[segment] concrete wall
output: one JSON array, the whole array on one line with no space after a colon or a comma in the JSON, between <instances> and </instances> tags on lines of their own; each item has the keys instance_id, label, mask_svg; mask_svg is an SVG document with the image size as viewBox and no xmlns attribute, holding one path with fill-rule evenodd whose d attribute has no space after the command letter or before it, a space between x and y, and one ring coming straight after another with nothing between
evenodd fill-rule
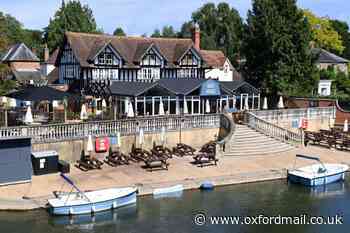
<instances>
[{"instance_id":1,"label":"concrete wall","mask_svg":"<svg viewBox=\"0 0 350 233\"><path fill-rule=\"evenodd\" d=\"M310 131L318 131L321 129L327 130L333 127L334 127L335 121L335 119L331 118L325 119L327 118L324 118L320 119L314 119L308 120L308 126L307 130ZM279 126L290 130L294 132L298 132L300 130L292 127L292 119L285 119L287 120L272 121L272 123L279 125Z\"/></svg>"},{"instance_id":2,"label":"concrete wall","mask_svg":"<svg viewBox=\"0 0 350 233\"><path fill-rule=\"evenodd\" d=\"M80 140L73 140L60 142L39 144L34 144L32 147L32 151L55 150L59 153L59 158L70 162L74 162L80 158L83 148L86 148L87 142L87 138L84 143ZM190 145L195 148L200 148L204 144L211 140L215 139L219 132L218 127L213 129L198 129L188 130L182 131L181 136L181 141L186 144ZM129 153L133 144L136 142L136 146L139 146L138 142L139 142L138 136L133 135L131 136L121 136L121 150L125 153ZM145 134L143 148L148 149L152 148L154 141L156 144L160 144L160 133L154 134ZM179 142L180 134L177 130L177 132L166 132L166 146L170 148L176 145ZM107 153L98 153L100 154L95 154L97 157L102 159Z\"/></svg>"}]
</instances>

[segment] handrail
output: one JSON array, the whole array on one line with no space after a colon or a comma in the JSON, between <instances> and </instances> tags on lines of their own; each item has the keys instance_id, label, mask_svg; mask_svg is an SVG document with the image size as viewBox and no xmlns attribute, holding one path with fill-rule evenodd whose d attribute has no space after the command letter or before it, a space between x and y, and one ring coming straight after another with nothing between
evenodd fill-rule
<instances>
[{"instance_id":1,"label":"handrail","mask_svg":"<svg viewBox=\"0 0 350 233\"><path fill-rule=\"evenodd\" d=\"M335 106L331 106L327 107L323 107L303 108L283 109L275 110L268 110L250 111L260 118L262 119L269 120L279 120L297 118L318 119L327 118L327 119L331 118L335 118L336 114L336 110Z\"/></svg>"},{"instance_id":2,"label":"handrail","mask_svg":"<svg viewBox=\"0 0 350 233\"><path fill-rule=\"evenodd\" d=\"M97 136L104 136L113 135L118 132L122 135L131 135L137 133L141 127L145 133L160 132L164 126L167 131L176 131L181 128L184 130L188 129L203 128L219 128L220 124L220 114L206 114L204 115L163 116L155 117L146 117L129 119L125 119L114 121L105 121L61 124L55 124L31 126L9 127L0 128L0 138L32 137L32 143L40 143L62 141L76 139L82 139L88 135Z\"/></svg>"},{"instance_id":3,"label":"handrail","mask_svg":"<svg viewBox=\"0 0 350 233\"><path fill-rule=\"evenodd\" d=\"M278 126L263 119L251 112L247 112L247 123L249 127L266 135L267 136L272 137L280 141L290 144L294 145L295 143L300 144L302 144L302 134L300 133L296 133Z\"/></svg>"}]
</instances>

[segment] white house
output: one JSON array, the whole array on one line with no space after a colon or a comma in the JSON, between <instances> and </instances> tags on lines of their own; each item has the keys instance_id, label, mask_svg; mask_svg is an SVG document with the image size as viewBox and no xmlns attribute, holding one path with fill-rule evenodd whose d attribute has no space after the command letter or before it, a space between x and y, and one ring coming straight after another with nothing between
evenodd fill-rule
<instances>
[{"instance_id":1,"label":"white house","mask_svg":"<svg viewBox=\"0 0 350 233\"><path fill-rule=\"evenodd\" d=\"M212 68L210 69L205 71L205 78L208 79L216 79L220 81L233 81L234 68L229 60L224 54L222 51L218 51L218 50L214 51L206 50L201 50L201 54L203 58L207 61L207 64Z\"/></svg>"}]
</instances>

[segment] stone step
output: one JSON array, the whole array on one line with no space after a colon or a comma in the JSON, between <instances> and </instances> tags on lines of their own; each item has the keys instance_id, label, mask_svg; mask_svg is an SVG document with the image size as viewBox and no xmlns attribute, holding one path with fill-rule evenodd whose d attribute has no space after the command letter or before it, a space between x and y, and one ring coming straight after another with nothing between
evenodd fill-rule
<instances>
[{"instance_id":1,"label":"stone step","mask_svg":"<svg viewBox=\"0 0 350 233\"><path fill-rule=\"evenodd\" d=\"M276 140L270 137L264 136L263 135L259 136L250 138L234 138L232 142L235 143L239 143L250 142L248 143L255 142L253 143L263 142L276 141Z\"/></svg>"},{"instance_id":2,"label":"stone step","mask_svg":"<svg viewBox=\"0 0 350 233\"><path fill-rule=\"evenodd\" d=\"M251 148L256 149L271 149L279 147L291 147L291 145L283 143L276 141L268 143L254 143L254 146L253 146L250 144L232 144L231 149L231 150L240 149L250 150Z\"/></svg>"},{"instance_id":3,"label":"stone step","mask_svg":"<svg viewBox=\"0 0 350 233\"><path fill-rule=\"evenodd\" d=\"M287 144L265 135L248 127L243 125L239 125L238 128L236 125L236 130L230 142L230 146L226 147L230 150L224 153L226 154L224 155L231 156L260 155L282 153L294 149L292 145Z\"/></svg>"},{"instance_id":4,"label":"stone step","mask_svg":"<svg viewBox=\"0 0 350 233\"><path fill-rule=\"evenodd\" d=\"M270 150L266 151L253 151L249 152L245 151L235 152L227 152L223 154L226 156L250 156L267 155L279 154L296 149L293 147L286 149L285 148L281 149Z\"/></svg>"}]
</instances>

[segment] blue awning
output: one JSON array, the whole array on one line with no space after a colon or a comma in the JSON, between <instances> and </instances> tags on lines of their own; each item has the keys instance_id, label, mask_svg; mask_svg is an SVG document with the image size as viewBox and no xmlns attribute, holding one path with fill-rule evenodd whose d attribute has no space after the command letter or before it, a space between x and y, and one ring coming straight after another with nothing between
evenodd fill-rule
<instances>
[{"instance_id":1,"label":"blue awning","mask_svg":"<svg viewBox=\"0 0 350 233\"><path fill-rule=\"evenodd\" d=\"M200 96L221 96L220 85L220 83L216 80L207 80L201 84L200 91Z\"/></svg>"}]
</instances>

